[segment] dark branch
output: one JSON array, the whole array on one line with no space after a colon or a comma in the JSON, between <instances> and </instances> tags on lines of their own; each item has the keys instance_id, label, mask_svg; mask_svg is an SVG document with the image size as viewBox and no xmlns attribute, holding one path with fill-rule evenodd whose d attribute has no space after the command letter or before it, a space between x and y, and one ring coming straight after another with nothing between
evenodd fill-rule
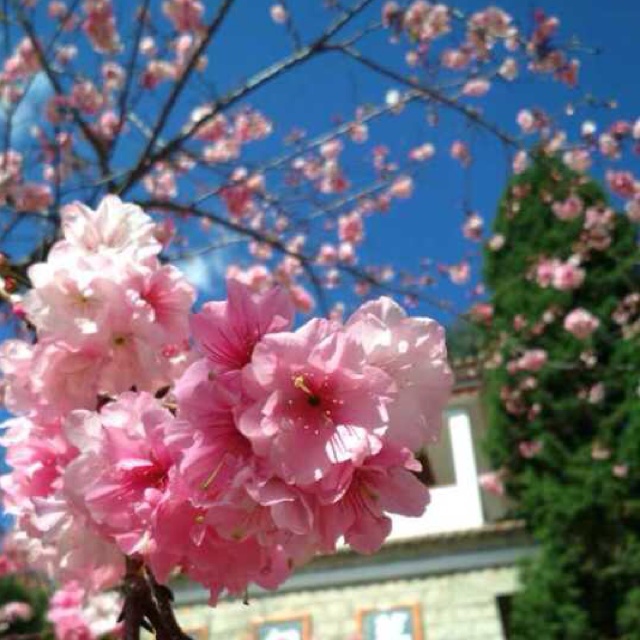
<instances>
[{"instance_id":1,"label":"dark branch","mask_svg":"<svg viewBox=\"0 0 640 640\"><path fill-rule=\"evenodd\" d=\"M116 138L113 143L111 149L115 149L116 144L122 130L125 121L127 117L127 112L129 108L128 102L132 83L140 48L140 44L144 30L150 0L144 0L143 5L140 11L130 58L127 64L126 71L125 85L120 95L119 102L119 121L116 134Z\"/></svg>"},{"instance_id":2,"label":"dark branch","mask_svg":"<svg viewBox=\"0 0 640 640\"><path fill-rule=\"evenodd\" d=\"M361 0L349 10L344 12L324 33L311 44L302 48L285 58L264 69L253 76L244 84L214 102L210 111L195 122L185 131L175 137L154 153L143 153L138 163L121 185L115 191L122 195L129 190L159 162L167 159L181 148L184 143L193 138L198 131L222 111L230 107L281 75L313 57L318 54L328 50L326 46L329 40L370 4L375 0ZM144 149L152 150L149 142Z\"/></svg>"},{"instance_id":3,"label":"dark branch","mask_svg":"<svg viewBox=\"0 0 640 640\"><path fill-rule=\"evenodd\" d=\"M414 90L424 97L449 108L461 114L470 121L492 134L510 147L521 147L516 139L498 126L482 117L478 111L462 103L454 97L449 96L439 90L404 75L362 54L350 45L340 44L331 47L335 50L340 52L364 66L377 73L389 78Z\"/></svg>"},{"instance_id":4,"label":"dark branch","mask_svg":"<svg viewBox=\"0 0 640 640\"><path fill-rule=\"evenodd\" d=\"M316 291L321 288L321 282L314 270L314 258L299 252L291 250L276 236L248 227L239 224L214 213L192 206L165 201L149 200L137 202L140 206L146 209L152 209L170 211L186 216L192 216L210 221L236 233L249 237L258 242L266 244L282 254L296 259L309 277ZM376 290L396 295L407 296L414 298L450 314L459 315L452 305L447 302L426 294L419 290L402 287L385 282L374 275L356 266L342 263L337 263L336 268L356 280L367 284ZM318 303L327 306L322 296Z\"/></svg>"},{"instance_id":5,"label":"dark branch","mask_svg":"<svg viewBox=\"0 0 640 640\"><path fill-rule=\"evenodd\" d=\"M205 34L193 53L186 67L174 85L161 111L145 147L140 157L140 165L146 165L146 158L151 155L160 136L176 104L195 68L199 60L222 24L235 0L223 0ZM120 191L123 193L127 190L132 177Z\"/></svg>"},{"instance_id":6,"label":"dark branch","mask_svg":"<svg viewBox=\"0 0 640 640\"><path fill-rule=\"evenodd\" d=\"M64 96L65 94L63 87L57 75L49 63L46 53L43 49L38 39L33 26L26 16L19 0L12 0L13 7L16 11L19 23L29 39L33 46L40 65L42 69L57 95ZM96 135L89 125L83 118L78 109L70 104L69 109L75 123L81 130L84 136L94 150L103 176L110 176L109 164L106 149L102 142Z\"/></svg>"},{"instance_id":7,"label":"dark branch","mask_svg":"<svg viewBox=\"0 0 640 640\"><path fill-rule=\"evenodd\" d=\"M141 627L154 631L156 636L157 640L192 640L181 629L175 617L172 606L173 597L170 590L157 582L151 571L139 559L127 558L124 588L125 599L120 619L123 623L124 629L124 640L139 640Z\"/></svg>"}]
</instances>

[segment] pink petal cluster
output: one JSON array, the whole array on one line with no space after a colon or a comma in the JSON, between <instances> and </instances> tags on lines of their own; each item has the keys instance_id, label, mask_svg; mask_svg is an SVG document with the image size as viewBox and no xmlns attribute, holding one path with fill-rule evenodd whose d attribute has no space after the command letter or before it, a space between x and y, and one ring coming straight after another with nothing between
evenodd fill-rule
<instances>
[{"instance_id":1,"label":"pink petal cluster","mask_svg":"<svg viewBox=\"0 0 640 640\"><path fill-rule=\"evenodd\" d=\"M333 551L341 539L360 553L376 551L391 531L390 513L420 517L429 501L428 491L413 474L421 468L413 453L439 437L441 415L452 384L442 327L429 318L411 318L388 297L363 305L346 321L314 319L293 331L294 300L285 289L266 289L258 294L237 279L228 280L228 300L207 303L189 319L194 293L177 270L159 262L161 232L141 209L108 196L95 211L78 203L62 210L63 237L54 245L46 263L34 265L28 272L33 284L21 307L38 334L35 344L15 340L4 343L0 357L7 405L19 416L5 424L4 444L12 471L0 480L6 508L17 520L16 543L27 557L68 585L55 596L50 617L60 638L98 637L89 593L119 581L125 555L142 558L162 582L178 571L207 586L214 602L222 592L243 593L251 583L274 589L298 565L319 552ZM344 221L342 234L357 242L358 221ZM188 348L192 336L200 354L199 360ZM327 157L340 149L324 149Z\"/></svg>"},{"instance_id":2,"label":"pink petal cluster","mask_svg":"<svg viewBox=\"0 0 640 640\"><path fill-rule=\"evenodd\" d=\"M142 417L138 431L150 423L159 431L157 441L169 443L165 451L130 453L128 481L114 486L113 463L100 447L92 457L98 469L92 469L87 456L72 463L93 477L99 502L91 505L93 490L85 500L106 533L119 536L117 543L128 552L142 553L161 580L177 567L207 586L214 601L223 590L240 594L251 581L272 589L285 579L293 566L321 551L332 551L341 537L359 552L374 552L392 529L388 513L420 516L428 501L428 493L411 472L421 467L410 452L439 437L440 417L451 383L442 329L430 319L411 319L394 303L386 297L363 306L344 324L328 320L312 320L293 332L291 299L276 289L256 295L238 281L228 281L228 301L207 303L192 319L193 336L204 357L192 365L176 384L177 419L161 419L157 409ZM123 500L136 506L121 534L115 533L117 502L125 488L129 493ZM150 448L154 439L148 434L142 441Z\"/></svg>"},{"instance_id":3,"label":"pink petal cluster","mask_svg":"<svg viewBox=\"0 0 640 640\"><path fill-rule=\"evenodd\" d=\"M223 590L241 594L251 582L272 589L286 579L293 566L320 552L332 551L341 537L357 551L368 553L378 549L391 530L390 512L419 517L428 503L428 492L412 472L421 468L411 452L438 438L441 413L451 385L442 328L430 319L410 319L398 305L385 298L364 305L344 325L330 320L313 320L291 332L293 313L290 298L278 289L257 295L236 281L228 281L228 301L207 303L191 320L192 331L202 355L176 383L177 418L149 393L124 393L98 411L74 410L61 426L67 440L78 452L62 473L62 491L67 501L100 538L117 546L125 554L142 556L161 581L178 569L208 587L214 602Z\"/></svg>"},{"instance_id":4,"label":"pink petal cluster","mask_svg":"<svg viewBox=\"0 0 640 640\"><path fill-rule=\"evenodd\" d=\"M158 257L161 248L152 219L138 208L109 195L94 211L81 204L69 205L61 211L63 236L51 249L47 262L33 265L28 272L33 286L21 302L21 309L37 332L37 341L6 340L0 349L5 405L19 416L5 423L2 443L7 449L6 459L13 470L0 479L5 510L17 520L16 543L20 545L32 564L63 579L81 580L87 587L98 588L118 581L123 567L123 557L116 545L116 536L105 537L98 527L87 527L94 515L74 493L71 479L79 457L88 455L90 428L81 440L71 427L80 423L81 410L92 415L98 406L133 388L154 393L171 384L193 360L189 345L188 314L194 299L194 292L177 268L162 265Z\"/></svg>"},{"instance_id":5,"label":"pink petal cluster","mask_svg":"<svg viewBox=\"0 0 640 640\"><path fill-rule=\"evenodd\" d=\"M481 241L484 225L484 220L478 213L471 213L466 219L462 228L464 237L473 241Z\"/></svg>"},{"instance_id":6,"label":"pink petal cluster","mask_svg":"<svg viewBox=\"0 0 640 640\"><path fill-rule=\"evenodd\" d=\"M525 351L519 358L509 363L508 370L512 373L519 371L524 371L537 372L545 365L548 359L548 356L546 351L542 349L531 349Z\"/></svg>"},{"instance_id":7,"label":"pink petal cluster","mask_svg":"<svg viewBox=\"0 0 640 640\"><path fill-rule=\"evenodd\" d=\"M3 630L3 625L9 625L17 621L27 621L31 619L33 615L32 607L27 602L12 601L0 606L0 630Z\"/></svg>"},{"instance_id":8,"label":"pink petal cluster","mask_svg":"<svg viewBox=\"0 0 640 640\"><path fill-rule=\"evenodd\" d=\"M555 202L552 207L553 213L561 220L572 220L580 216L583 211L583 203L580 197L573 195L560 202Z\"/></svg>"},{"instance_id":9,"label":"pink petal cluster","mask_svg":"<svg viewBox=\"0 0 640 640\"><path fill-rule=\"evenodd\" d=\"M535 457L542 451L543 447L543 443L537 439L533 441L521 441L518 445L518 450L521 456L526 459L530 459Z\"/></svg>"},{"instance_id":10,"label":"pink petal cluster","mask_svg":"<svg viewBox=\"0 0 640 640\"><path fill-rule=\"evenodd\" d=\"M0 365L4 373L9 409L25 413L38 405L41 411L64 413L78 407L95 408L98 394L118 394L132 387L152 391L169 384L188 359L188 312L195 298L194 291L177 269L160 263L158 256L161 248L152 219L136 206L122 203L116 196L107 196L94 211L81 204L69 205L62 210L63 238L54 245L46 262L33 265L29 270L32 288L22 302L22 307L39 334L36 345L10 342L3 344Z\"/></svg>"},{"instance_id":11,"label":"pink petal cluster","mask_svg":"<svg viewBox=\"0 0 640 640\"><path fill-rule=\"evenodd\" d=\"M545 288L550 286L561 291L567 291L579 288L582 284L586 275L585 271L579 264L577 258L570 258L565 261L544 258L540 260L535 269L535 279L540 286Z\"/></svg>"},{"instance_id":12,"label":"pink petal cluster","mask_svg":"<svg viewBox=\"0 0 640 640\"><path fill-rule=\"evenodd\" d=\"M47 618L53 626L56 640L92 640L117 633L119 626L116 622L122 607L121 599L117 593L113 592L91 595L76 582L68 582L55 592L51 598Z\"/></svg>"},{"instance_id":13,"label":"pink petal cluster","mask_svg":"<svg viewBox=\"0 0 640 640\"><path fill-rule=\"evenodd\" d=\"M204 11L204 4L198 0L164 0L162 7L163 12L166 16L173 24L176 30L183 32L197 32L203 28L202 19Z\"/></svg>"},{"instance_id":14,"label":"pink petal cluster","mask_svg":"<svg viewBox=\"0 0 640 640\"><path fill-rule=\"evenodd\" d=\"M505 492L505 489L503 481L505 473L500 469L499 471L492 471L484 473L479 476L479 484L482 489L493 495L500 497L504 496Z\"/></svg>"},{"instance_id":15,"label":"pink petal cluster","mask_svg":"<svg viewBox=\"0 0 640 640\"><path fill-rule=\"evenodd\" d=\"M588 338L600 326L600 320L587 310L578 308L571 311L564 319L564 328L571 333L577 338L583 340Z\"/></svg>"},{"instance_id":16,"label":"pink petal cluster","mask_svg":"<svg viewBox=\"0 0 640 640\"><path fill-rule=\"evenodd\" d=\"M24 161L23 156L20 152L9 150L4 153L0 153L0 204L4 205L12 201L17 211L22 212L45 212L53 201L53 195L50 185L26 181L24 173Z\"/></svg>"},{"instance_id":17,"label":"pink petal cluster","mask_svg":"<svg viewBox=\"0 0 640 640\"><path fill-rule=\"evenodd\" d=\"M120 49L121 43L115 20L113 6L111 0L86 0L83 4L83 8L86 15L82 27L94 50L99 53L110 54L117 53Z\"/></svg>"}]
</instances>

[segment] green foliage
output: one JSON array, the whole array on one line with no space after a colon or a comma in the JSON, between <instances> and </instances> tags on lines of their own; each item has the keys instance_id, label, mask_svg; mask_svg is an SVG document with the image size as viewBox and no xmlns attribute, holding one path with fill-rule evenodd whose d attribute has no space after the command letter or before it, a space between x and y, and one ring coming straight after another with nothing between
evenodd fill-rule
<instances>
[{"instance_id":1,"label":"green foliage","mask_svg":"<svg viewBox=\"0 0 640 640\"><path fill-rule=\"evenodd\" d=\"M609 247L592 248L582 215L573 221L558 221L550 205L574 193L588 206L606 206L606 195L596 183L571 172L555 158L538 157L530 169L512 181L500 205L493 231L506 237L503 249L485 254L485 279L492 293L494 320L485 338L502 358L501 364L488 373L486 401L490 427L487 448L494 465L508 470L507 491L517 504L514 515L524 518L540 547L540 555L523 570L523 589L514 600L513 637L517 639L573 640L640 639L640 399L638 392L640 364L640 332L624 334L611 316L622 298L640 290L639 258L635 228L623 215L616 215ZM566 292L541 287L530 274L542 257L565 260L580 252L587 275L582 287ZM579 340L562 328L566 313L581 306L600 318L600 327L588 340ZM506 365L526 349L546 349L550 362L538 373L509 372ZM522 458L517 447L521 441L541 441L543 450L531 459ZM520 406L508 412L500 394L517 390ZM589 402L588 391L601 382L605 393L601 402ZM514 331L514 318L519 315L526 327ZM527 377L536 383L531 389L521 384ZM596 358L591 367L587 356ZM539 413L530 411L539 405Z\"/></svg>"},{"instance_id":2,"label":"green foliage","mask_svg":"<svg viewBox=\"0 0 640 640\"><path fill-rule=\"evenodd\" d=\"M7 575L0 578L0 607L11 602L23 602L29 604L33 612L32 618L25 621L18 620L5 630L5 634L25 634L43 632L47 626L46 617L48 605L48 594L38 579L31 580L22 576Z\"/></svg>"}]
</instances>

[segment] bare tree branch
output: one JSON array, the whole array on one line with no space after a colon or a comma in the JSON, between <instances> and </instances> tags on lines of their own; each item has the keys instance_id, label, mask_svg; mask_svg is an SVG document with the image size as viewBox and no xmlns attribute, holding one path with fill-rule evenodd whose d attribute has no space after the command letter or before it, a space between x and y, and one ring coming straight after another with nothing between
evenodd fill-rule
<instances>
[{"instance_id":1,"label":"bare tree branch","mask_svg":"<svg viewBox=\"0 0 640 640\"><path fill-rule=\"evenodd\" d=\"M119 102L119 120L115 138L111 147L112 152L115 148L125 121L127 117L129 95L139 54L140 44L144 30L150 0L143 0L143 5L140 11L130 57L126 69L126 74L125 85L120 95Z\"/></svg>"},{"instance_id":2,"label":"bare tree branch","mask_svg":"<svg viewBox=\"0 0 640 640\"><path fill-rule=\"evenodd\" d=\"M175 106L198 62L225 19L235 0L223 0L205 34L193 53L188 63L173 87L164 105L152 130L150 138L140 156L140 163L145 163L145 159L151 155L156 143L164 128ZM126 191L126 185L121 191Z\"/></svg>"},{"instance_id":3,"label":"bare tree branch","mask_svg":"<svg viewBox=\"0 0 640 640\"><path fill-rule=\"evenodd\" d=\"M306 142L303 146L273 159L252 169L255 172L261 173L280 168L288 162L300 156L321 146L325 143L349 132L355 121L349 121L317 136ZM386 105L374 108L369 111L363 116L356 121L360 124L365 124L381 116L392 112L395 107ZM214 188L201 195L196 199L196 203L200 204L211 197L219 194L221 189L229 183L225 183ZM401 104L408 104L420 97L420 93L416 91L409 91L401 99Z\"/></svg>"},{"instance_id":4,"label":"bare tree branch","mask_svg":"<svg viewBox=\"0 0 640 640\"><path fill-rule=\"evenodd\" d=\"M122 196L128 191L159 162L166 159L179 150L185 142L193 138L199 130L218 114L284 73L296 67L318 54L329 50L326 46L329 40L369 5L375 0L360 0L356 5L344 13L318 38L311 44L297 51L254 75L242 85L215 101L208 113L204 115L190 126L187 130L173 138L155 153L143 153L138 162L121 185L114 190ZM149 144L144 148L151 148Z\"/></svg>"},{"instance_id":5,"label":"bare tree branch","mask_svg":"<svg viewBox=\"0 0 640 640\"><path fill-rule=\"evenodd\" d=\"M12 4L17 14L20 25L33 45L39 63L57 95L63 96L65 93L61 83L57 75L49 63L46 54L41 45L38 39L33 26L26 16L19 0L12 0ZM71 105L69 108L74 121L81 130L83 134L95 152L102 176L108 176L110 173L109 164L106 149L102 142L96 135L89 125L83 118L78 109Z\"/></svg>"},{"instance_id":6,"label":"bare tree branch","mask_svg":"<svg viewBox=\"0 0 640 640\"><path fill-rule=\"evenodd\" d=\"M143 208L170 211L187 216L192 216L210 221L236 233L247 236L256 241L270 246L281 254L291 257L297 260L310 278L314 288L321 287L321 282L314 270L314 258L299 252L292 250L276 236L240 224L212 212L206 211L194 206L184 205L168 201L147 200L136 203ZM460 315L449 302L428 295L418 290L391 284L383 281L371 273L354 265L339 263L335 267L355 280L367 284L376 290L396 295L408 296L451 314Z\"/></svg>"},{"instance_id":7,"label":"bare tree branch","mask_svg":"<svg viewBox=\"0 0 640 640\"><path fill-rule=\"evenodd\" d=\"M450 108L495 136L508 146L520 148L520 144L515 138L495 124L482 117L478 111L462 103L455 98L447 95L441 91L404 75L364 55L352 46L341 44L331 46L333 50L338 51L362 65L376 72L416 91L424 97Z\"/></svg>"}]
</instances>

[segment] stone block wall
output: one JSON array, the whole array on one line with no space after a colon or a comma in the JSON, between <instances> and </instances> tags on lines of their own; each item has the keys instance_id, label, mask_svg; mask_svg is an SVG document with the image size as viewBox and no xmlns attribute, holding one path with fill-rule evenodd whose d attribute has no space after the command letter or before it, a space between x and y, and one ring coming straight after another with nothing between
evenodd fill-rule
<instances>
[{"instance_id":1,"label":"stone block wall","mask_svg":"<svg viewBox=\"0 0 640 640\"><path fill-rule=\"evenodd\" d=\"M496 596L515 592L517 585L517 570L513 567L499 567L487 569L428 576L387 582L271 595L254 599L248 606L239 601L223 602L213 609L202 604L179 608L179 618L185 629L198 633L198 640L254 640L254 624L270 619L293 617L308 614L311 618L311 639L316 640L356 640L358 636L358 612L364 609L384 609L399 605L419 605L424 640L504 640Z\"/></svg>"}]
</instances>

